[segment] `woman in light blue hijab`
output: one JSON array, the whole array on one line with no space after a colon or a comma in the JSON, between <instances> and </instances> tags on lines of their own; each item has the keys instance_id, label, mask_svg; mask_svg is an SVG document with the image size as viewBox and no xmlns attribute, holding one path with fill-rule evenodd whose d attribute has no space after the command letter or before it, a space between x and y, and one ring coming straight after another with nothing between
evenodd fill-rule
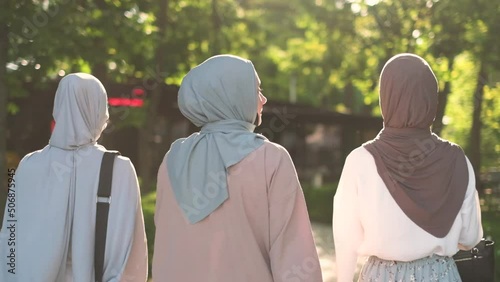
<instances>
[{"instance_id":1,"label":"woman in light blue hijab","mask_svg":"<svg viewBox=\"0 0 500 282\"><path fill-rule=\"evenodd\" d=\"M227 169L240 161L263 144L265 137L254 133L257 107L258 103L258 77L252 63L237 57L228 55L222 55L213 57L191 70L183 80L179 91L178 104L183 115L202 130L186 138L180 139L173 143L167 155L167 162L169 169L169 176L176 199L190 223L195 223L205 218L226 200L228 196L226 179ZM249 79L240 79L245 76Z\"/></svg>"},{"instance_id":2,"label":"woman in light blue hijab","mask_svg":"<svg viewBox=\"0 0 500 282\"><path fill-rule=\"evenodd\" d=\"M250 60L230 55L220 55L211 58L194 68L184 77L179 91L178 102L181 113L201 130L186 138L179 139L173 143L158 171L157 198L155 216L156 231L152 273L154 281L252 282L298 281L321 282L321 271L302 190L292 161L287 151L282 147L253 132L256 124L260 124L262 110L266 100L260 89L260 80Z\"/></svg>"}]
</instances>

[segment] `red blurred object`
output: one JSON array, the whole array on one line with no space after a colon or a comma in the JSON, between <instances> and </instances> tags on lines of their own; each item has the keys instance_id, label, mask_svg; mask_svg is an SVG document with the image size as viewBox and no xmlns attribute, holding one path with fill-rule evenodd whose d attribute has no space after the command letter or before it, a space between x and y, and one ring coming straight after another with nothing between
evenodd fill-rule
<instances>
[{"instance_id":1,"label":"red blurred object","mask_svg":"<svg viewBox=\"0 0 500 282\"><path fill-rule=\"evenodd\" d=\"M53 119L51 122L50 129L51 133L52 133L55 127L55 122Z\"/></svg>"},{"instance_id":2,"label":"red blurred object","mask_svg":"<svg viewBox=\"0 0 500 282\"><path fill-rule=\"evenodd\" d=\"M140 87L137 87L132 90L132 95L135 97L144 97L145 93L145 90L144 89Z\"/></svg>"},{"instance_id":3,"label":"red blurred object","mask_svg":"<svg viewBox=\"0 0 500 282\"><path fill-rule=\"evenodd\" d=\"M138 98L123 98L111 97L113 98L108 98L108 102L110 106L114 106L119 107L117 106L128 107L142 107L144 103L144 102L142 99Z\"/></svg>"}]
</instances>

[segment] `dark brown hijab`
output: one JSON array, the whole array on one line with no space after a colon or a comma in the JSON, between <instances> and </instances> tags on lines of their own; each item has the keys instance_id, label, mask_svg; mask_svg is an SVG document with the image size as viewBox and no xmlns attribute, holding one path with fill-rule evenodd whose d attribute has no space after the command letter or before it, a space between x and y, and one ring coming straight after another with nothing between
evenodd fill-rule
<instances>
[{"instance_id":1,"label":"dark brown hijab","mask_svg":"<svg viewBox=\"0 0 500 282\"><path fill-rule=\"evenodd\" d=\"M378 172L390 193L404 213L416 224L429 233L436 237L442 238L447 235L462 206L468 184L468 169L464 153L460 147L440 138L430 131L430 127L436 115L438 86L437 81L431 69L426 61L418 56L411 54L401 54L393 57L385 64L380 77L380 104L384 122L384 127L375 139L363 145L374 157Z\"/></svg>"}]
</instances>

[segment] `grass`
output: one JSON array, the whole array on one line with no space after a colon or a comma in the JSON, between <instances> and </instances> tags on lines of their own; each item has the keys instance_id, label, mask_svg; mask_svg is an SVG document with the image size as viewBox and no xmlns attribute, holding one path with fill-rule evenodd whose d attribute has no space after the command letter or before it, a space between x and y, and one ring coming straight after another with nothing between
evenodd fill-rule
<instances>
[{"instance_id":1,"label":"grass","mask_svg":"<svg viewBox=\"0 0 500 282\"><path fill-rule=\"evenodd\" d=\"M335 193L337 187L337 183L332 183L319 188L315 188L305 185L304 185L303 189L308 209L309 214L311 221L325 223L330 225L332 221L333 205L333 197Z\"/></svg>"},{"instance_id":2,"label":"grass","mask_svg":"<svg viewBox=\"0 0 500 282\"><path fill-rule=\"evenodd\" d=\"M145 224L145 228L146 232L148 249L148 272L150 278L151 276L152 257L154 248L155 227L154 220L154 215L156 199L156 192L152 192L142 197L142 205Z\"/></svg>"}]
</instances>

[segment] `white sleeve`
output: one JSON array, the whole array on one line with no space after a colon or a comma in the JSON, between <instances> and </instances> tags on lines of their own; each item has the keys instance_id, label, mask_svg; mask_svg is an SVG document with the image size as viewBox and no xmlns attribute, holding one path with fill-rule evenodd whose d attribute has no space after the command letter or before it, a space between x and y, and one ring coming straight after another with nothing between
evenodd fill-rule
<instances>
[{"instance_id":1,"label":"white sleeve","mask_svg":"<svg viewBox=\"0 0 500 282\"><path fill-rule=\"evenodd\" d=\"M347 158L343 169L336 193L334 197L333 210L333 232L334 238L337 273L337 282L352 282L353 280L358 258L357 249L363 238L363 230L360 219L358 200L358 189L356 181L356 162L355 157L352 152Z\"/></svg>"},{"instance_id":2,"label":"white sleeve","mask_svg":"<svg viewBox=\"0 0 500 282\"><path fill-rule=\"evenodd\" d=\"M146 241L140 191L134 166L128 158L120 156L116 158L113 176L112 200L109 212L108 230L106 240L106 250L103 279L105 281L138 282L147 282L148 261Z\"/></svg>"},{"instance_id":3,"label":"white sleeve","mask_svg":"<svg viewBox=\"0 0 500 282\"><path fill-rule=\"evenodd\" d=\"M125 269L120 281L125 282L143 282L147 280L148 274L148 257L146 236L145 232L143 215L141 205L139 201L138 207L136 212L135 225L134 238L132 244L132 246Z\"/></svg>"},{"instance_id":4,"label":"white sleeve","mask_svg":"<svg viewBox=\"0 0 500 282\"><path fill-rule=\"evenodd\" d=\"M469 173L469 178L468 185L464 201L460 211L460 215L462 220L462 226L459 239L459 249L468 250L472 248L481 240L483 233L481 222L481 215L479 199L475 184L475 176L473 168L466 156L467 165Z\"/></svg>"}]
</instances>

